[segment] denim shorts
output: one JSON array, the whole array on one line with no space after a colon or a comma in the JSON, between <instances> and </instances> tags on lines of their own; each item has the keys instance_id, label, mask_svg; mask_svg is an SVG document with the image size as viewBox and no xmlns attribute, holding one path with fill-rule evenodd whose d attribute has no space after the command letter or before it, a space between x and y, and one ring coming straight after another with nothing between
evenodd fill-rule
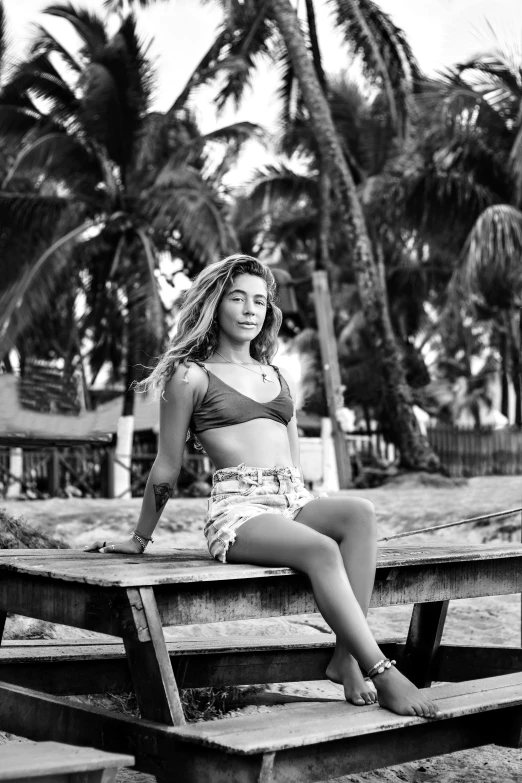
<instances>
[{"instance_id":1,"label":"denim shorts","mask_svg":"<svg viewBox=\"0 0 522 783\"><path fill-rule=\"evenodd\" d=\"M246 521L258 515L266 513L278 514L293 520L304 505L317 498L303 484L297 468L277 467L266 469L248 467L243 463L235 467L221 469L215 472L213 482L204 532L210 553L216 559L225 563L227 551L235 540L238 528Z\"/></svg>"}]
</instances>

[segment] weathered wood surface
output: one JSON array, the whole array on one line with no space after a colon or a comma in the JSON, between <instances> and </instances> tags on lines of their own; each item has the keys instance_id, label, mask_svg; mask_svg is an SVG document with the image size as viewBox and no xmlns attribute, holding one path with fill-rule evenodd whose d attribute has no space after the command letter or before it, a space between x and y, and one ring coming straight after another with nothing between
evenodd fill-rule
<instances>
[{"instance_id":1,"label":"weathered wood surface","mask_svg":"<svg viewBox=\"0 0 522 783\"><path fill-rule=\"evenodd\" d=\"M169 771L173 775L176 771L176 755L180 746L172 734L174 728L161 724L120 714L15 685L11 685L0 681L0 725L3 730L37 741L52 740L73 744L91 746L110 752L129 754L135 757L137 770L156 775L162 775Z\"/></svg>"},{"instance_id":2,"label":"weathered wood surface","mask_svg":"<svg viewBox=\"0 0 522 783\"><path fill-rule=\"evenodd\" d=\"M103 586L135 587L210 581L209 582L293 575L297 572L289 568L266 567L251 565L223 564L211 558L206 550L188 550L166 549L135 556L88 553L81 550L0 550L0 575L3 570L50 577L63 580ZM379 547L377 567L381 570L409 566L421 566L440 563L477 562L507 558L522 558L522 544L505 544L496 547L474 546L447 546L437 545L421 546Z\"/></svg>"},{"instance_id":3,"label":"weathered wood surface","mask_svg":"<svg viewBox=\"0 0 522 783\"><path fill-rule=\"evenodd\" d=\"M322 680L335 643L335 636L325 634L323 639L309 635L269 637L231 637L192 639L166 643L178 688L222 687L233 684L240 685ZM84 639L58 642L54 640L5 641L0 650L0 680L55 694L121 693L131 691L133 686L123 644L97 641L87 645ZM522 671L522 649L493 645L479 647L464 645L440 645L429 673L431 680L449 682L496 676ZM405 645L398 639L377 640L385 655L401 661Z\"/></svg>"},{"instance_id":4,"label":"weathered wood surface","mask_svg":"<svg viewBox=\"0 0 522 783\"><path fill-rule=\"evenodd\" d=\"M269 575L264 573L261 577L220 580L213 582L206 580L156 585L154 591L162 625L181 625L301 614L318 611L307 578L304 574ZM9 560L5 557L0 563L0 611L6 611L131 639L137 633L132 611L125 590L118 586L104 587L85 583L80 575L77 582L45 577L28 573L17 573L14 566L4 570L1 565ZM413 559L412 564L378 570L371 601L371 607L428 602L522 592L522 547L516 547L517 556L510 556L514 549L499 548L497 559L484 547L476 547L477 554L487 552L489 557L428 563L420 566Z\"/></svg>"},{"instance_id":5,"label":"weathered wood surface","mask_svg":"<svg viewBox=\"0 0 522 783\"><path fill-rule=\"evenodd\" d=\"M377 707L356 707L345 702L323 705L310 722L315 727L314 744L278 750L271 765L266 764L273 777L266 776L262 783L304 783L350 774L508 739L513 742L519 737L521 706L508 706L502 695L499 700L493 687L489 692L489 707L480 695L482 688L470 682L451 686L442 686L436 690L446 712L446 719L433 722L415 718L401 718ZM190 742L176 740L179 734L194 726L178 729L101 710L0 682L0 723L6 730L35 739L54 737L71 742L91 745L108 750L135 754L137 769L167 779L181 780L186 783L259 783L265 754L258 752L229 754L220 747L212 748L198 743L197 752ZM330 735L339 735L339 727L366 725L360 718L368 711L380 714L368 731L327 741L317 736L317 729L324 726ZM305 707L290 706L274 715L284 725L283 735ZM253 726L250 717L211 722L225 731ZM397 723L383 731L373 729L388 718ZM498 689L512 694L516 684L503 682L506 687ZM326 714L334 718L326 723L322 722ZM516 681L520 684L522 675L518 673ZM478 691L479 697L473 704L473 697ZM465 701L469 691L472 698Z\"/></svg>"},{"instance_id":6,"label":"weathered wood surface","mask_svg":"<svg viewBox=\"0 0 522 783\"><path fill-rule=\"evenodd\" d=\"M247 755L272 752L355 736L379 733L424 723L422 718L396 715L376 705L355 708L343 701L290 706L286 710L275 713L257 713L232 720L212 721L188 725L175 730L175 736L186 741L235 753ZM442 720L471 714L522 705L522 671L514 674L433 687L429 691L430 698L436 702L443 714Z\"/></svg>"},{"instance_id":7,"label":"weathered wood surface","mask_svg":"<svg viewBox=\"0 0 522 783\"><path fill-rule=\"evenodd\" d=\"M309 636L252 637L211 639L195 639L166 644L170 662L178 688L223 687L227 685L241 685L323 679L335 644L335 636L325 634L325 639L318 640ZM134 690L123 644L46 645L42 647L32 644L18 647L8 643L0 649L0 680L60 695L89 693L124 692ZM384 640L381 644L386 655L398 655L398 647L395 640Z\"/></svg>"},{"instance_id":8,"label":"weathered wood surface","mask_svg":"<svg viewBox=\"0 0 522 783\"><path fill-rule=\"evenodd\" d=\"M418 687L430 687L432 679L431 674L435 657L439 648L443 632L449 601L445 600L414 605L404 652L401 662L403 673Z\"/></svg>"},{"instance_id":9,"label":"weathered wood surface","mask_svg":"<svg viewBox=\"0 0 522 783\"><path fill-rule=\"evenodd\" d=\"M162 627L152 588L142 588L137 590L133 588L127 591L129 602L134 608L134 618L137 626L135 635L131 638L123 638L128 662L134 684L134 688L142 717L169 725L183 725L185 720L177 686L166 645ZM148 640L140 641L140 629L138 625L147 629Z\"/></svg>"},{"instance_id":10,"label":"weathered wood surface","mask_svg":"<svg viewBox=\"0 0 522 783\"><path fill-rule=\"evenodd\" d=\"M38 778L49 775L62 775L67 773L86 772L98 770L102 770L134 765L135 761L134 756L104 752L94 748L77 746L54 742L43 742L35 744L12 742L0 746L0 781Z\"/></svg>"}]
</instances>

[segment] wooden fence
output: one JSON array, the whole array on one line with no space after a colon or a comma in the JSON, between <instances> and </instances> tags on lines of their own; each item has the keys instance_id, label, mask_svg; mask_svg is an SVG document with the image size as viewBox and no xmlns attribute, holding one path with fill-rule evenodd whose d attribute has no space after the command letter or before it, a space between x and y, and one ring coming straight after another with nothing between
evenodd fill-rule
<instances>
[{"instance_id":1,"label":"wooden fence","mask_svg":"<svg viewBox=\"0 0 522 783\"><path fill-rule=\"evenodd\" d=\"M522 430L511 428L496 430L467 430L441 426L428 428L427 434L430 444L439 457L443 466L448 470L451 476L464 477L487 475L513 475L522 474Z\"/></svg>"},{"instance_id":2,"label":"wooden fence","mask_svg":"<svg viewBox=\"0 0 522 783\"><path fill-rule=\"evenodd\" d=\"M31 498L42 498L50 496L66 497L79 491L83 497L113 497L114 447L88 445L69 447L56 446L37 449L22 449L22 477L20 482L10 473L11 459L11 450L6 447L0 447L0 496L7 497L10 488L21 482L21 492ZM157 453L146 448L146 444L136 444L133 454L131 466L132 496L142 496L149 473ZM206 456L186 452L182 467L183 481L187 485L199 479L210 471L210 463Z\"/></svg>"}]
</instances>

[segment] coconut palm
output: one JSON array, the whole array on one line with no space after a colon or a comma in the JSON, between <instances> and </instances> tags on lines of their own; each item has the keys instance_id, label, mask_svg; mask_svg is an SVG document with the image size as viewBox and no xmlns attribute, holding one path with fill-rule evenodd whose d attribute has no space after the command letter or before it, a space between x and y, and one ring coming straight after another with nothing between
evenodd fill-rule
<instances>
[{"instance_id":1,"label":"coconut palm","mask_svg":"<svg viewBox=\"0 0 522 783\"><path fill-rule=\"evenodd\" d=\"M87 320L95 345L91 368L96 375L103 359L112 357L116 373L124 355L128 354L126 380L133 380L137 361L157 351L165 334L165 314L158 295L156 276L159 253L167 251L182 258L189 272L197 272L201 266L237 246L229 225L219 179L227 162L241 141L253 133L247 123L215 131L210 138L202 137L189 110L181 104L168 116L148 112L151 73L132 15L123 20L115 36L109 37L101 18L66 5L48 7L47 14L67 19L83 41L79 56L70 55L44 28L39 31L28 60L20 64L3 87L0 97L0 135L20 151L3 184L0 201L4 225L11 226L10 236L4 236L2 351L49 308L50 299L61 276L81 273L87 300ZM217 165L208 158L208 142L225 142L226 154ZM16 246L19 236L28 241L23 265ZM125 412L130 412L133 397L128 395ZM64 69L54 67L58 56Z\"/></svg>"},{"instance_id":2,"label":"coconut palm","mask_svg":"<svg viewBox=\"0 0 522 783\"><path fill-rule=\"evenodd\" d=\"M132 15L123 18L115 35L109 36L103 19L67 4L48 7L46 13L68 21L81 39L80 52L72 54L42 27L27 58L14 69L0 91L0 137L16 157L4 179L0 195L0 223L6 228L0 237L3 274L0 289L0 356L39 327L62 287L84 292L85 312L80 321L78 347L85 333L94 343L89 362L94 377L109 359L115 380L122 376L127 390L142 374L141 369L160 350L167 331L166 313L158 292L157 272L161 252L181 259L189 272L197 272L204 264L236 250L237 242L226 215L228 207L220 179L244 140L256 129L246 123L221 129L204 138L183 100L166 116L148 111L152 73ZM123 453L131 454L134 394L125 395L122 423ZM207 143L224 145L225 154L210 159Z\"/></svg>"},{"instance_id":3,"label":"coconut palm","mask_svg":"<svg viewBox=\"0 0 522 783\"><path fill-rule=\"evenodd\" d=\"M420 242L428 245L432 265L446 268L451 284L445 310L454 307L491 322L496 333L503 366L503 393L502 412L507 413L507 374L512 376L516 395L516 424L522 426L522 397L520 387L520 343L515 326L516 312L522 303L522 215L521 208L522 158L522 79L522 54L517 61L511 52L503 52L500 44L495 51L477 57L450 70L439 80L426 84L418 99L423 107L425 122L408 169L399 181L387 183L388 204L401 208L401 220L416 228Z\"/></svg>"},{"instance_id":4,"label":"coconut palm","mask_svg":"<svg viewBox=\"0 0 522 783\"><path fill-rule=\"evenodd\" d=\"M399 446L402 464L406 467L434 470L439 468L439 461L420 431L411 407L411 395L397 351L389 317L381 267L374 257L355 183L334 125L324 91L302 32L297 15L289 0L267 0L261 4L244 0L220 2L226 15L224 33L221 39L224 53L228 57L234 54L243 57L245 69L236 72L221 91L220 101L232 96L237 100L249 80L255 56L268 52L271 39L278 36L279 43L292 65L306 108L319 155L334 186L345 242L352 250L352 262L373 344L380 355L395 444ZM334 5L339 9L339 17L357 48L377 58L376 31L382 32L381 41L389 45L398 35L388 19L380 26L381 12L371 0L357 2L337 0ZM405 77L405 60L399 56L393 62L395 73ZM391 94L385 83L386 96L391 100ZM380 63L386 63L381 51ZM141 5L149 4L142 0Z\"/></svg>"}]
</instances>

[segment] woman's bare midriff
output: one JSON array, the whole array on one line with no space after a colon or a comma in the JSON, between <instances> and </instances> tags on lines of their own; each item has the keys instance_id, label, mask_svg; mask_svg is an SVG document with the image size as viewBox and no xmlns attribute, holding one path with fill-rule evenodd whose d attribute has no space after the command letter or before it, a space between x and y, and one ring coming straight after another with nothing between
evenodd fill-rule
<instances>
[{"instance_id":1,"label":"woman's bare midriff","mask_svg":"<svg viewBox=\"0 0 522 783\"><path fill-rule=\"evenodd\" d=\"M242 423L204 431L196 435L214 466L216 470L234 466L244 463L249 466L262 468L281 467L293 467L286 425L263 418L259 418Z\"/></svg>"}]
</instances>

